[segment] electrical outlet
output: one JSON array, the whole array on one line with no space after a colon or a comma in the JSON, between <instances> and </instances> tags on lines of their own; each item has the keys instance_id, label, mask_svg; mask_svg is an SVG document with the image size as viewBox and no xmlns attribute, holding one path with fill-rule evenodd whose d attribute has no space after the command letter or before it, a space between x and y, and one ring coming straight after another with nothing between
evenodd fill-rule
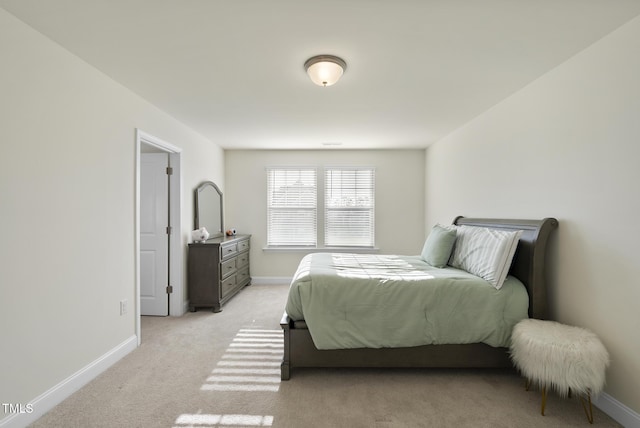
<instances>
[{"instance_id":1,"label":"electrical outlet","mask_svg":"<svg viewBox=\"0 0 640 428\"><path fill-rule=\"evenodd\" d=\"M128 309L128 303L126 299L120 301L120 315L124 315L127 313Z\"/></svg>"}]
</instances>

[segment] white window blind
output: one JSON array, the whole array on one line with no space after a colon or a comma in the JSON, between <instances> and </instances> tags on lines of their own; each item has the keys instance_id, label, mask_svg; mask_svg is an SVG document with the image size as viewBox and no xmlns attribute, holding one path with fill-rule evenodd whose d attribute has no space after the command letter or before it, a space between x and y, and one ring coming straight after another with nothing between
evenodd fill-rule
<instances>
[{"instance_id":1,"label":"white window blind","mask_svg":"<svg viewBox=\"0 0 640 428\"><path fill-rule=\"evenodd\" d=\"M374 247L374 206L375 184L375 170L371 168L326 168L325 173L325 246L353 246Z\"/></svg>"},{"instance_id":2,"label":"white window blind","mask_svg":"<svg viewBox=\"0 0 640 428\"><path fill-rule=\"evenodd\" d=\"M317 242L317 229L316 225L317 211L317 181L315 168L267 168L268 215L267 224L267 246L315 246Z\"/></svg>"}]
</instances>

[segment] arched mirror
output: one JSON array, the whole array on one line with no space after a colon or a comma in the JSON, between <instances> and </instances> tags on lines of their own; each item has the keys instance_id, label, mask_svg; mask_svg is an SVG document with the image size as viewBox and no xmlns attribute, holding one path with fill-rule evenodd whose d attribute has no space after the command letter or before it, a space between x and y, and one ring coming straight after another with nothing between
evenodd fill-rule
<instances>
[{"instance_id":1,"label":"arched mirror","mask_svg":"<svg viewBox=\"0 0 640 428\"><path fill-rule=\"evenodd\" d=\"M223 236L224 232L223 221L223 195L219 188L212 182L208 181L199 185L195 190L194 200L195 202L194 220L195 230L205 226L210 235L209 238L213 238Z\"/></svg>"}]
</instances>

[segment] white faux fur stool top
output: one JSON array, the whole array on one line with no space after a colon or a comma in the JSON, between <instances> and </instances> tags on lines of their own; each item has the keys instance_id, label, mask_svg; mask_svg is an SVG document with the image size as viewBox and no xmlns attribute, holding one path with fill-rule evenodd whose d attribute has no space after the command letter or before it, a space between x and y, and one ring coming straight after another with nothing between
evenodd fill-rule
<instances>
[{"instance_id":1,"label":"white faux fur stool top","mask_svg":"<svg viewBox=\"0 0 640 428\"><path fill-rule=\"evenodd\" d=\"M525 377L543 387L552 387L560 396L567 396L569 392L580 394L597 394L602 391L605 383L605 371L609 363L609 355L602 343L595 334L588 330L551 321L546 321L535 319L526 319L519 322L513 329L510 348L512 361Z\"/></svg>"}]
</instances>

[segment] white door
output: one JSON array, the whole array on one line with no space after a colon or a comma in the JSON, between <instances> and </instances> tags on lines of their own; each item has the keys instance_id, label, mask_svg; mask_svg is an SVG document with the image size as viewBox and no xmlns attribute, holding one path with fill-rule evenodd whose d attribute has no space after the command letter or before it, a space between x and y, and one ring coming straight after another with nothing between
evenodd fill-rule
<instances>
[{"instance_id":1,"label":"white door","mask_svg":"<svg viewBox=\"0 0 640 428\"><path fill-rule=\"evenodd\" d=\"M169 220L169 176L167 172L170 156L166 153L142 153L140 163L140 303L141 315L152 315L167 316L169 312L169 296L167 292L169 273L169 236L168 232Z\"/></svg>"}]
</instances>

